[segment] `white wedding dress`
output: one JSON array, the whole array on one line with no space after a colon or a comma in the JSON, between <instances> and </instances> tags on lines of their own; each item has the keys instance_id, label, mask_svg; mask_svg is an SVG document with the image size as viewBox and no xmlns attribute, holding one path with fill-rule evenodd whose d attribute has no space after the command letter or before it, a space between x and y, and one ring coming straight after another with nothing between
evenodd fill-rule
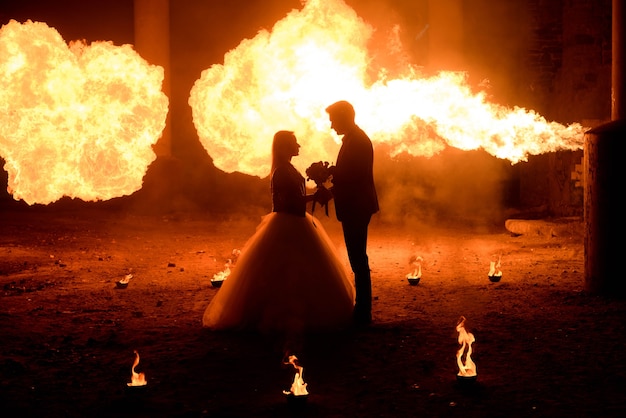
<instances>
[{"instance_id":1,"label":"white wedding dress","mask_svg":"<svg viewBox=\"0 0 626 418\"><path fill-rule=\"evenodd\" d=\"M289 213L273 212L264 217L254 234L244 246L230 275L224 282L211 301L203 316L203 325L214 330L253 330L265 333L289 333L339 330L350 324L354 302L354 289L335 247L319 221L311 215L297 216Z\"/></svg>"}]
</instances>

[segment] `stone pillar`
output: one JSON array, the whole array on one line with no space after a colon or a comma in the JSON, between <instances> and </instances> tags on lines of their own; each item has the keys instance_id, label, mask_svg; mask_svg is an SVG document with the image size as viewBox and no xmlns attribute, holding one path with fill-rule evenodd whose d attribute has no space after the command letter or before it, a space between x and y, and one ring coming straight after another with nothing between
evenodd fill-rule
<instances>
[{"instance_id":1,"label":"stone pillar","mask_svg":"<svg viewBox=\"0 0 626 418\"><path fill-rule=\"evenodd\" d=\"M585 289L592 293L621 298L626 298L626 282L621 273L623 269L622 252L625 229L624 215L626 206L623 195L624 187L623 159L626 155L626 92L624 88L625 79L623 64L624 50L626 46L625 32L623 28L626 11L623 0L613 0L612 7L612 121L587 132L585 136L584 153L585 187L584 204L585 226Z\"/></svg>"},{"instance_id":2,"label":"stone pillar","mask_svg":"<svg viewBox=\"0 0 626 418\"><path fill-rule=\"evenodd\" d=\"M612 120L626 119L626 78L624 74L626 67L624 61L626 53L626 24L623 23L626 18L626 5L624 0L612 0L612 90L611 94L612 116Z\"/></svg>"},{"instance_id":3,"label":"stone pillar","mask_svg":"<svg viewBox=\"0 0 626 418\"><path fill-rule=\"evenodd\" d=\"M626 282L622 273L624 269L623 249L626 202L623 195L624 187L624 157L626 153L626 120L616 120L586 132L584 150L585 190L584 201L585 235L584 245L585 253L585 290L594 294L623 298L626 294Z\"/></svg>"},{"instance_id":4,"label":"stone pillar","mask_svg":"<svg viewBox=\"0 0 626 418\"><path fill-rule=\"evenodd\" d=\"M134 16L135 50L151 64L160 66L164 68L163 92L169 97L171 106L170 83L171 71L170 66L170 33L169 0L134 0ZM157 156L164 156L168 157L172 155L170 111L168 114L165 128L161 137L153 148Z\"/></svg>"}]
</instances>

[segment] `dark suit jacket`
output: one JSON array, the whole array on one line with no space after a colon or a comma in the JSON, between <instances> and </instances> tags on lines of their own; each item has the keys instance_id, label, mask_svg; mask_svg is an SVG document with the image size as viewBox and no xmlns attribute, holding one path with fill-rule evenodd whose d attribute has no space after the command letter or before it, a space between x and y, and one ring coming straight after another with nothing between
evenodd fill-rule
<instances>
[{"instance_id":1,"label":"dark suit jacket","mask_svg":"<svg viewBox=\"0 0 626 418\"><path fill-rule=\"evenodd\" d=\"M364 131L356 127L352 131L345 134L342 140L342 145L339 151L333 174L333 193L337 218L340 221L368 218L379 210L378 200L373 177L373 147L370 139Z\"/></svg>"}]
</instances>

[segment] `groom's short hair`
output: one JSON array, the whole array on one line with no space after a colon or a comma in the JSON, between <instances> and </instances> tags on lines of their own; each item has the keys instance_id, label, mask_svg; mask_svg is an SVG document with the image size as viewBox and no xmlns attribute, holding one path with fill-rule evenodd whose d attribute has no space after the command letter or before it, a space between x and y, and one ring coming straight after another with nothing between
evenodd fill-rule
<instances>
[{"instance_id":1,"label":"groom's short hair","mask_svg":"<svg viewBox=\"0 0 626 418\"><path fill-rule=\"evenodd\" d=\"M343 119L348 119L354 121L355 115L355 111L352 105L348 101L342 100L332 104L325 109L329 116L334 117L340 117Z\"/></svg>"}]
</instances>

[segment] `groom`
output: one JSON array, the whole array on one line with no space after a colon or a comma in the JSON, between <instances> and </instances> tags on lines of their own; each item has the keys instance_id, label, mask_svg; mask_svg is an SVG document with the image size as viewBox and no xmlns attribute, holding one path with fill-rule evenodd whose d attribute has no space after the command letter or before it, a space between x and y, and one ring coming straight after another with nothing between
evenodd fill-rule
<instances>
[{"instance_id":1,"label":"groom","mask_svg":"<svg viewBox=\"0 0 626 418\"><path fill-rule=\"evenodd\" d=\"M334 198L337 219L341 222L349 260L355 277L356 299L353 318L355 325L366 325L372 322L372 299L371 278L367 250L367 242L368 228L371 216L379 210L378 200L373 177L373 148L370 138L355 122L355 112L353 107L348 101L339 101L326 108L331 124L331 128L339 135L343 135L342 144L337 157L335 166L331 168L333 186L331 190Z\"/></svg>"}]
</instances>

